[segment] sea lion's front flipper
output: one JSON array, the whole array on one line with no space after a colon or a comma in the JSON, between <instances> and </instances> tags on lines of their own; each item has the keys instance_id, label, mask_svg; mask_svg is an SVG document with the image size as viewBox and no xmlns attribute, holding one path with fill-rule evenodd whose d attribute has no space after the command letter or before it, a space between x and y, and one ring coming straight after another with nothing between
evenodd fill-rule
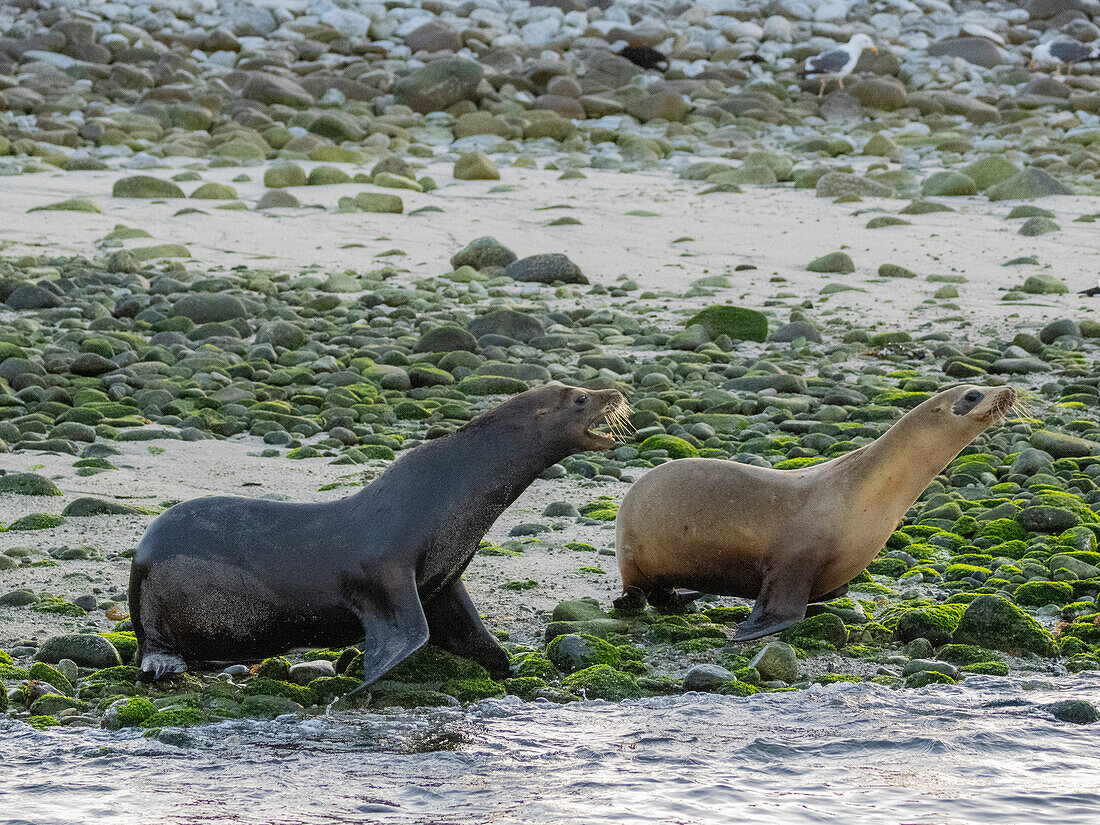
<instances>
[{"instance_id":1,"label":"sea lion's front flipper","mask_svg":"<svg viewBox=\"0 0 1100 825\"><path fill-rule=\"evenodd\" d=\"M456 578L445 590L433 599L425 609L430 634L429 641L439 647L482 664L495 679L503 679L510 675L509 656L485 627L461 580Z\"/></svg>"},{"instance_id":2,"label":"sea lion's front flipper","mask_svg":"<svg viewBox=\"0 0 1100 825\"><path fill-rule=\"evenodd\" d=\"M779 632L801 621L805 616L813 578L805 569L786 567L768 571L751 613L747 620L739 625L733 641L748 641Z\"/></svg>"},{"instance_id":3,"label":"sea lion's front flipper","mask_svg":"<svg viewBox=\"0 0 1100 825\"><path fill-rule=\"evenodd\" d=\"M428 639L428 624L417 592L414 571L410 569L400 576L396 576L363 603L360 616L364 629L364 684L368 686L421 647Z\"/></svg>"}]
</instances>

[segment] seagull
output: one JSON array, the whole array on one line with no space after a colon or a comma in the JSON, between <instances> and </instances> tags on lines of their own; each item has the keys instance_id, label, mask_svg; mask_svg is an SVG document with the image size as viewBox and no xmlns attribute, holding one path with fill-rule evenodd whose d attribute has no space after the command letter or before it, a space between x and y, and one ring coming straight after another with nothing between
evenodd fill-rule
<instances>
[{"instance_id":1,"label":"seagull","mask_svg":"<svg viewBox=\"0 0 1100 825\"><path fill-rule=\"evenodd\" d=\"M829 77L837 76L841 88L843 88L843 79L853 71L864 49L871 48L876 54L878 50L869 36L862 33L857 33L851 37L848 43L836 49L829 50L807 60L800 77L821 77L821 83L818 98L823 97L826 83Z\"/></svg>"},{"instance_id":2,"label":"seagull","mask_svg":"<svg viewBox=\"0 0 1100 825\"><path fill-rule=\"evenodd\" d=\"M1056 66L1056 74L1060 74L1060 70L1063 65L1067 67L1067 74L1071 73L1073 64L1100 58L1100 49L1087 45L1075 40L1053 40L1038 45L1033 49L1029 68L1034 69L1039 63L1048 64L1053 62Z\"/></svg>"}]
</instances>

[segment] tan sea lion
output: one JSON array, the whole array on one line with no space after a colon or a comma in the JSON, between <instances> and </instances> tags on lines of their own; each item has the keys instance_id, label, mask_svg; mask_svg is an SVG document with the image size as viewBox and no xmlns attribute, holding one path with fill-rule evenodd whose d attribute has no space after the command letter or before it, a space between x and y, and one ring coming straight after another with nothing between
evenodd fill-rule
<instances>
[{"instance_id":1,"label":"tan sea lion","mask_svg":"<svg viewBox=\"0 0 1100 825\"><path fill-rule=\"evenodd\" d=\"M847 584L873 560L903 516L937 474L972 440L1007 413L1017 398L1012 388L961 386L939 393L910 411L875 442L831 460L799 470L777 470L717 459L680 459L660 465L639 479L625 496L617 516L617 555L624 591L637 587L656 605L675 599L679 588L757 599L751 615L738 629L734 640L749 640L775 633L804 619L808 601L833 599L847 592Z\"/></svg>"}]
</instances>

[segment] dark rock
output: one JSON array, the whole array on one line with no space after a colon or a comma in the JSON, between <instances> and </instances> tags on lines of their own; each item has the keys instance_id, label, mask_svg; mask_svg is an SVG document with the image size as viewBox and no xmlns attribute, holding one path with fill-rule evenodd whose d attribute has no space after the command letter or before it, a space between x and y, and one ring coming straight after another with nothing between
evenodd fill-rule
<instances>
[{"instance_id":1,"label":"dark rock","mask_svg":"<svg viewBox=\"0 0 1100 825\"><path fill-rule=\"evenodd\" d=\"M562 253L546 253L531 256L513 262L506 267L504 275L518 281L551 284L557 282L576 284L588 284L589 282L576 264Z\"/></svg>"},{"instance_id":2,"label":"dark rock","mask_svg":"<svg viewBox=\"0 0 1100 825\"><path fill-rule=\"evenodd\" d=\"M479 271L488 267L506 267L518 258L513 251L501 244L492 237L484 236L472 241L450 259L450 265L456 269L462 266L470 266Z\"/></svg>"},{"instance_id":3,"label":"dark rock","mask_svg":"<svg viewBox=\"0 0 1100 825\"><path fill-rule=\"evenodd\" d=\"M473 99L483 74L483 69L479 63L463 58L455 57L434 61L414 71L399 81L394 88L395 100L422 114L446 109L460 101Z\"/></svg>"},{"instance_id":4,"label":"dark rock","mask_svg":"<svg viewBox=\"0 0 1100 825\"><path fill-rule=\"evenodd\" d=\"M61 306L61 299L48 289L33 283L19 283L8 295L4 302L10 309L21 310L49 309Z\"/></svg>"},{"instance_id":5,"label":"dark rock","mask_svg":"<svg viewBox=\"0 0 1100 825\"><path fill-rule=\"evenodd\" d=\"M531 315L508 308L494 309L470 322L467 327L470 333L477 338L488 334L505 336L526 343L544 333L545 327L539 319Z\"/></svg>"},{"instance_id":6,"label":"dark rock","mask_svg":"<svg viewBox=\"0 0 1100 825\"><path fill-rule=\"evenodd\" d=\"M1076 724L1091 724L1100 721L1100 713L1095 706L1085 700L1064 700L1039 706L1044 710L1050 713L1060 721Z\"/></svg>"},{"instance_id":7,"label":"dark rock","mask_svg":"<svg viewBox=\"0 0 1100 825\"><path fill-rule=\"evenodd\" d=\"M932 56L939 56L958 57L972 64L986 68L992 68L1005 63L1006 59L1003 52L997 44L987 38L981 37L951 37L931 44L928 48L928 54Z\"/></svg>"},{"instance_id":8,"label":"dark rock","mask_svg":"<svg viewBox=\"0 0 1100 825\"><path fill-rule=\"evenodd\" d=\"M414 348L414 352L449 352L459 350L477 352L477 341L471 333L457 326L443 326L430 330L424 334Z\"/></svg>"},{"instance_id":9,"label":"dark rock","mask_svg":"<svg viewBox=\"0 0 1100 825\"><path fill-rule=\"evenodd\" d=\"M188 318L197 324L203 324L227 321L239 318L246 318L248 313L243 303L237 297L214 293L193 293L184 296L173 305L171 312L172 316L182 316Z\"/></svg>"},{"instance_id":10,"label":"dark rock","mask_svg":"<svg viewBox=\"0 0 1100 825\"><path fill-rule=\"evenodd\" d=\"M48 638L35 655L35 660L55 664L63 659L70 659L82 667L103 668L122 665L117 649L105 637L96 634L68 634Z\"/></svg>"},{"instance_id":11,"label":"dark rock","mask_svg":"<svg viewBox=\"0 0 1100 825\"><path fill-rule=\"evenodd\" d=\"M822 339L819 331L813 324L805 321L796 321L781 326L769 335L769 340L776 342L791 342L799 338L803 338L807 341L813 343L821 343Z\"/></svg>"},{"instance_id":12,"label":"dark rock","mask_svg":"<svg viewBox=\"0 0 1100 825\"><path fill-rule=\"evenodd\" d=\"M302 86L292 79L268 72L255 71L250 73L248 79L241 90L241 96L268 105L278 104L296 108L305 108L314 105L314 99Z\"/></svg>"}]
</instances>

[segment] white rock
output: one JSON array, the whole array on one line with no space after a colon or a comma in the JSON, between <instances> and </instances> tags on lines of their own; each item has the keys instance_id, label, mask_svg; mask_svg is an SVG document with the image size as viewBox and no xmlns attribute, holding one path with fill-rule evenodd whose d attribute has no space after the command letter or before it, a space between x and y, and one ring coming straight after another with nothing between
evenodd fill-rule
<instances>
[{"instance_id":1,"label":"white rock","mask_svg":"<svg viewBox=\"0 0 1100 825\"><path fill-rule=\"evenodd\" d=\"M555 39L561 30L561 25L559 20L551 16L525 24L520 31L523 42L529 45L547 45Z\"/></svg>"},{"instance_id":2,"label":"white rock","mask_svg":"<svg viewBox=\"0 0 1100 825\"><path fill-rule=\"evenodd\" d=\"M793 27L791 23L788 19L778 15L774 15L766 18L761 34L755 39L766 39L783 42L791 42L793 38Z\"/></svg>"},{"instance_id":3,"label":"white rock","mask_svg":"<svg viewBox=\"0 0 1100 825\"><path fill-rule=\"evenodd\" d=\"M336 8L332 8L323 13L320 17L321 22L331 27L342 34L349 37L357 36L361 37L366 36L371 25L371 18L357 12Z\"/></svg>"},{"instance_id":4,"label":"white rock","mask_svg":"<svg viewBox=\"0 0 1100 825\"><path fill-rule=\"evenodd\" d=\"M63 70L74 66L81 62L73 58L57 53L39 50L28 50L23 53L23 61L37 61L49 64Z\"/></svg>"},{"instance_id":5,"label":"white rock","mask_svg":"<svg viewBox=\"0 0 1100 825\"><path fill-rule=\"evenodd\" d=\"M840 0L834 0L831 2L825 2L818 6L814 13L813 19L818 22L837 22L846 20L848 13L848 4Z\"/></svg>"}]
</instances>

